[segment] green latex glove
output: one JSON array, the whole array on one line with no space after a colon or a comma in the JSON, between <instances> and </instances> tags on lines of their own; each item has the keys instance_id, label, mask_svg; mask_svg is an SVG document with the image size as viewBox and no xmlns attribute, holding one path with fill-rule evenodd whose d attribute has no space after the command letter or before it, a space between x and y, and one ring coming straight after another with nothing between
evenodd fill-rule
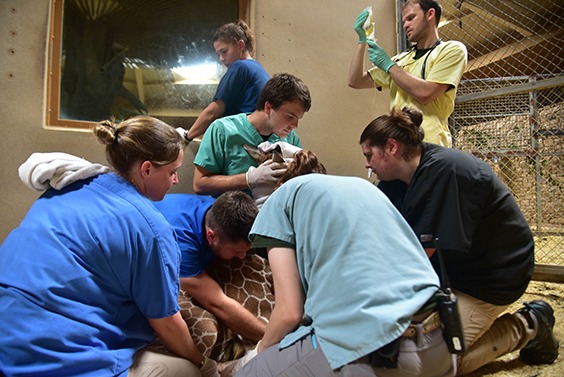
<instances>
[{"instance_id":1,"label":"green latex glove","mask_svg":"<svg viewBox=\"0 0 564 377\"><path fill-rule=\"evenodd\" d=\"M356 20L354 25L354 29L358 35L359 37L359 44L365 43L367 41L366 34L365 30L364 30L363 26L369 15L368 9L364 9L358 16Z\"/></svg>"},{"instance_id":2,"label":"green latex glove","mask_svg":"<svg viewBox=\"0 0 564 377\"><path fill-rule=\"evenodd\" d=\"M384 50L375 42L371 40L367 40L368 48L368 56L370 61L377 67L383 70L388 73L390 68L395 64L390 58Z\"/></svg>"}]
</instances>

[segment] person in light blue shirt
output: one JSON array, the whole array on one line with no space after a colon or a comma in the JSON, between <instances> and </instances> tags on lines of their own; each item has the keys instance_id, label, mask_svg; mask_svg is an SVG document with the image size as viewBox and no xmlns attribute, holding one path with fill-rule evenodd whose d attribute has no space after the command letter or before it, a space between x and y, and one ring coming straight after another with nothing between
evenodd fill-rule
<instances>
[{"instance_id":1,"label":"person in light blue shirt","mask_svg":"<svg viewBox=\"0 0 564 377\"><path fill-rule=\"evenodd\" d=\"M286 164L268 160L260 165L244 148L245 143L255 148L264 141L274 142L283 141L302 148L301 142L295 131L300 120L311 107L311 99L308 87L298 78L290 74L284 73L273 76L265 86L258 101L256 110L250 114L244 113L215 120L205 133L194 161L195 167L193 182L194 193L217 196L224 192L234 190L243 190L250 194L252 189L262 185L274 186L286 169Z\"/></svg>"},{"instance_id":2,"label":"person in light blue shirt","mask_svg":"<svg viewBox=\"0 0 564 377\"><path fill-rule=\"evenodd\" d=\"M253 247L266 247L274 281L276 303L264 336L257 348L258 355L249 361L236 376L386 376L451 376L455 373L453 357L449 353L442 334L436 306L439 281L422 247L407 223L387 198L371 183L360 178L311 174L291 179L275 191L263 205L250 232Z\"/></svg>"}]
</instances>

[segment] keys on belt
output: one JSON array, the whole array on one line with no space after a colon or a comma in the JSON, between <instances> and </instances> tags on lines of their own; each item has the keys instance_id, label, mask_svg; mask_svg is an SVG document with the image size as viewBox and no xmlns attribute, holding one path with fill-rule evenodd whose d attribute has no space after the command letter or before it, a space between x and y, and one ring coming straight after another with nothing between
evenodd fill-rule
<instances>
[{"instance_id":1,"label":"keys on belt","mask_svg":"<svg viewBox=\"0 0 564 377\"><path fill-rule=\"evenodd\" d=\"M425 318L422 322L418 323L411 323L401 336L404 337L415 337L418 332L418 328L422 330L422 334L427 334L441 328L441 322L440 317L438 311L433 311L430 315Z\"/></svg>"}]
</instances>

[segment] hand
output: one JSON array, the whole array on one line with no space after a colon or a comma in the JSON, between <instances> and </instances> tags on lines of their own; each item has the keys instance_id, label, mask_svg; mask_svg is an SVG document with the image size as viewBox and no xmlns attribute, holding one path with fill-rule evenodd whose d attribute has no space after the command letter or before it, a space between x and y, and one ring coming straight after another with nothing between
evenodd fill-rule
<instances>
[{"instance_id":1,"label":"hand","mask_svg":"<svg viewBox=\"0 0 564 377\"><path fill-rule=\"evenodd\" d=\"M287 169L286 164L274 162L269 159L257 167L250 167L246 174L247 185L252 189L259 185L264 185L275 186L278 182L281 177Z\"/></svg>"},{"instance_id":2,"label":"hand","mask_svg":"<svg viewBox=\"0 0 564 377\"><path fill-rule=\"evenodd\" d=\"M368 47L368 56L370 60L374 65L388 73L391 67L395 64L390 58L384 50L375 42L371 40L367 40Z\"/></svg>"},{"instance_id":3,"label":"hand","mask_svg":"<svg viewBox=\"0 0 564 377\"><path fill-rule=\"evenodd\" d=\"M218 377L220 376L218 370L217 362L209 358L204 356L204 365L200 368L200 372L202 377Z\"/></svg>"},{"instance_id":4,"label":"hand","mask_svg":"<svg viewBox=\"0 0 564 377\"><path fill-rule=\"evenodd\" d=\"M358 16L355 22L354 26L354 30L355 30L359 37L359 44L366 43L367 39L366 36L366 32L364 29L364 24L369 16L369 12L368 9L364 9Z\"/></svg>"},{"instance_id":5,"label":"hand","mask_svg":"<svg viewBox=\"0 0 564 377\"><path fill-rule=\"evenodd\" d=\"M257 147L261 152L267 153L274 150L279 148L284 158L289 158L293 159L295 153L303 149L293 145L286 142L281 141L273 143L267 141L258 145Z\"/></svg>"},{"instance_id":6,"label":"hand","mask_svg":"<svg viewBox=\"0 0 564 377\"><path fill-rule=\"evenodd\" d=\"M187 138L187 134L188 130L185 130L185 129L181 127L177 127L176 130L180 135L181 136L183 141L187 144L192 140Z\"/></svg>"}]
</instances>

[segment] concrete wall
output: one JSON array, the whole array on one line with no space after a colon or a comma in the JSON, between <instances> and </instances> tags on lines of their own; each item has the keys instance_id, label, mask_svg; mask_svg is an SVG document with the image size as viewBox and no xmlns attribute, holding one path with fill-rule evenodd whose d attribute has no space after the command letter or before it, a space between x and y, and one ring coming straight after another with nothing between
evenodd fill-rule
<instances>
[{"instance_id":1,"label":"concrete wall","mask_svg":"<svg viewBox=\"0 0 564 377\"><path fill-rule=\"evenodd\" d=\"M251 27L257 36L257 58L269 73L289 72L303 79L310 89L312 96L312 108L300 123L298 131L305 148L315 151L331 174L342 175L367 176L358 142L359 135L368 122L388 110L388 94L370 90L359 91L348 88L346 81L350 60L357 44L357 37L352 27L358 13L366 6L372 5L377 22L377 37L387 52L395 53L395 1L377 2L366 2L335 0L310 0L262 1L252 0L251 5ZM0 224L0 242L18 224L39 194L28 189L19 179L17 169L33 152L64 152L83 157L93 162L105 163L104 149L90 133L45 129L45 117L49 16L51 0L1 0L0 5L0 52L1 56L0 95L0 205L2 216ZM192 193L193 158L197 149L197 143L188 147L180 174L181 183L172 191Z\"/></svg>"}]
</instances>

